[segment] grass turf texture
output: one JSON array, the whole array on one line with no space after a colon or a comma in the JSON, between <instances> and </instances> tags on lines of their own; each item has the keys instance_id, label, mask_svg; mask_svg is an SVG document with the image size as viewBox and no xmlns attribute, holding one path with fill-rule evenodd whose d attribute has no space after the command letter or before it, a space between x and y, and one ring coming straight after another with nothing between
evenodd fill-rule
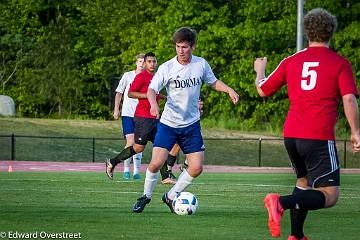
<instances>
[{"instance_id":1,"label":"grass turf texture","mask_svg":"<svg viewBox=\"0 0 360 240\"><path fill-rule=\"evenodd\" d=\"M108 180L104 173L67 172L63 173L31 173L19 172L7 173L1 172L0 177L0 232L36 232L45 231L49 233L62 232L80 232L82 239L272 239L267 229L267 215L266 210L263 206L263 198L267 192L278 192L282 194L289 194L292 190L295 177L291 174L277 174L203 173L188 190L196 195L199 201L199 207L197 213L192 216L178 216L170 213L166 205L161 203L160 197L170 187L157 184L152 201L141 214L132 213L131 209L134 202L142 193L143 181L123 181L120 175L113 181ZM357 239L360 232L358 225L360 218L359 202L360 198L360 175L348 175L342 174L341 196L338 203L334 208L310 212L306 224L306 233L313 239ZM287 239L290 230L289 219L289 210L284 215L282 223L282 239Z\"/></svg>"}]
</instances>

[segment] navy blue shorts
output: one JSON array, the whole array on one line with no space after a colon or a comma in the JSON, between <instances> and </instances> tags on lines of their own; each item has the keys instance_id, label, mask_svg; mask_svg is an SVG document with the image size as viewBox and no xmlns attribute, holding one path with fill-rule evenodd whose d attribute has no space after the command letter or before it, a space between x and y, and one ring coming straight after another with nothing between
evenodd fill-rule
<instances>
[{"instance_id":1,"label":"navy blue shorts","mask_svg":"<svg viewBox=\"0 0 360 240\"><path fill-rule=\"evenodd\" d=\"M159 147L167 149L170 152L175 143L178 143L180 147L184 154L188 154L191 153L204 151L205 149L201 132L200 121L198 121L189 126L182 128L173 128L164 124L160 122L158 125L158 127L154 142L154 147Z\"/></svg>"},{"instance_id":2,"label":"navy blue shorts","mask_svg":"<svg viewBox=\"0 0 360 240\"><path fill-rule=\"evenodd\" d=\"M309 186L315 188L319 187L336 186L340 186L340 174L339 161L335 141L329 140L315 140L309 139L289 138L285 138L284 141L286 149L298 178L307 177L308 183Z\"/></svg>"},{"instance_id":3,"label":"navy blue shorts","mask_svg":"<svg viewBox=\"0 0 360 240\"><path fill-rule=\"evenodd\" d=\"M123 116L122 117L122 125L123 133L124 137L129 134L134 134L134 119L133 117Z\"/></svg>"}]
</instances>

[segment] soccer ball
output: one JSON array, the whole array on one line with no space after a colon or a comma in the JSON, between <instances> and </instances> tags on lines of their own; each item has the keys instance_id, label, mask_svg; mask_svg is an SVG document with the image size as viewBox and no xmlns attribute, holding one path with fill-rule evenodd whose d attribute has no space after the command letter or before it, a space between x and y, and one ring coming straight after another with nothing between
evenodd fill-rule
<instances>
[{"instance_id":1,"label":"soccer ball","mask_svg":"<svg viewBox=\"0 0 360 240\"><path fill-rule=\"evenodd\" d=\"M172 205L173 203L173 208L176 214L179 215L191 215L195 213L197 209L198 205L198 201L197 199L192 193L188 192L182 192L178 194L177 195L174 199Z\"/></svg>"}]
</instances>

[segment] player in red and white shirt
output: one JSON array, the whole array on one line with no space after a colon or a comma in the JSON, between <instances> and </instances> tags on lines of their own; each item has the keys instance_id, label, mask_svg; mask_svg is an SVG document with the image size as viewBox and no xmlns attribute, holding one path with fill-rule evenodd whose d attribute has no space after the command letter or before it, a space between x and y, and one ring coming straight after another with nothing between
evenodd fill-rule
<instances>
[{"instance_id":1,"label":"player in red and white shirt","mask_svg":"<svg viewBox=\"0 0 360 240\"><path fill-rule=\"evenodd\" d=\"M315 210L334 206L338 200L340 180L339 162L335 142L335 126L339 101L341 95L345 113L351 129L351 142L353 152L360 152L359 111L357 101L358 93L350 64L346 59L329 49L329 42L337 26L336 18L324 9L313 9L304 18L304 27L309 43L309 47L281 61L277 68L265 79L266 58L258 58L253 65L257 74L256 81L256 87L260 97L271 96L283 86L287 85L290 106L284 126L284 141L288 154L297 176L296 187L291 195L283 196L276 194L268 194L264 200L269 216L268 226L273 237L280 237L280 221L284 210L290 209L291 225L291 234L288 239L307 239L303 232L303 227L308 210Z\"/></svg>"},{"instance_id":2,"label":"player in red and white shirt","mask_svg":"<svg viewBox=\"0 0 360 240\"><path fill-rule=\"evenodd\" d=\"M110 159L107 159L106 164L106 174L112 179L114 170L117 164L127 159L136 154L143 152L145 148L148 141L153 142L157 129L158 119L154 116L150 114L150 104L147 99L147 95L148 87L154 75L157 65L157 60L155 54L151 52L145 53L144 62L144 69L141 73L137 74L129 89L128 94L129 97L138 99L138 103L135 110L134 117L134 144L127 147L115 157ZM161 97L158 94L157 101Z\"/></svg>"}]
</instances>

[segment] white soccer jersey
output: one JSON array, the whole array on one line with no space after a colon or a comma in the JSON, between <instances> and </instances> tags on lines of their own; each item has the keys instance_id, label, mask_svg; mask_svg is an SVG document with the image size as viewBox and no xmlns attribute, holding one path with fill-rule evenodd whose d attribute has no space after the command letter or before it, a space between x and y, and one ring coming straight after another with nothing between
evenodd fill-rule
<instances>
[{"instance_id":1,"label":"white soccer jersey","mask_svg":"<svg viewBox=\"0 0 360 240\"><path fill-rule=\"evenodd\" d=\"M152 89L156 92L158 92L164 87L166 87L167 95L167 101L163 112L160 121L164 124L174 128L179 128L186 127L200 120L200 113L198 107L198 103L202 81L209 85L214 84L217 80L212 70L206 60L200 57L192 56L191 62L186 65L182 65L178 62L176 57L162 64L154 76L149 86Z\"/></svg>"},{"instance_id":2,"label":"white soccer jersey","mask_svg":"<svg viewBox=\"0 0 360 240\"><path fill-rule=\"evenodd\" d=\"M130 87L130 86L134 79L136 75L134 69L133 71L125 72L122 77L115 91L123 94L123 99L121 116L123 116L134 117L134 113L137 105L138 103L138 99L128 97L128 91Z\"/></svg>"}]
</instances>

